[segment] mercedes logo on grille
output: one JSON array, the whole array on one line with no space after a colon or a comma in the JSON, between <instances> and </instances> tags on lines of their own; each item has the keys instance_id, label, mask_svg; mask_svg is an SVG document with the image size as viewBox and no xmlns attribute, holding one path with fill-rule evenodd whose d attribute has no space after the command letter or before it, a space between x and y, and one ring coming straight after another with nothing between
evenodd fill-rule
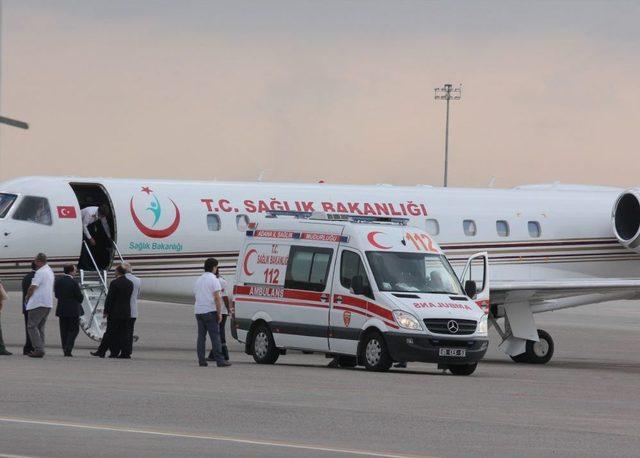
<instances>
[{"instance_id":1,"label":"mercedes logo on grille","mask_svg":"<svg viewBox=\"0 0 640 458\"><path fill-rule=\"evenodd\" d=\"M459 330L459 326L456 320L449 320L447 324L447 328L451 334L454 334L458 332Z\"/></svg>"}]
</instances>

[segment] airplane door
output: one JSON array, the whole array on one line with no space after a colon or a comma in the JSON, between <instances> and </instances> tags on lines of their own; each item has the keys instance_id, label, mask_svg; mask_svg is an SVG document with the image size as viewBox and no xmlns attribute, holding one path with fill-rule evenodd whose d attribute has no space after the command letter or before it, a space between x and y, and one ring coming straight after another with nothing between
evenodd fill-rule
<instances>
[{"instance_id":1,"label":"airplane door","mask_svg":"<svg viewBox=\"0 0 640 458\"><path fill-rule=\"evenodd\" d=\"M476 294L470 298L488 313L490 304L490 290L489 267L488 252L481 252L473 255L469 258L460 277L462 285L466 288L467 282L472 281L476 283Z\"/></svg>"},{"instance_id":2,"label":"airplane door","mask_svg":"<svg viewBox=\"0 0 640 458\"><path fill-rule=\"evenodd\" d=\"M332 352L353 355L357 353L358 340L362 329L367 319L365 312L366 307L356 307L355 303L365 304L368 298L361 295L355 295L350 288L353 276L362 276L365 286L370 290L369 278L361 254L355 250L341 247L335 264L332 297L329 320L329 347Z\"/></svg>"}]
</instances>

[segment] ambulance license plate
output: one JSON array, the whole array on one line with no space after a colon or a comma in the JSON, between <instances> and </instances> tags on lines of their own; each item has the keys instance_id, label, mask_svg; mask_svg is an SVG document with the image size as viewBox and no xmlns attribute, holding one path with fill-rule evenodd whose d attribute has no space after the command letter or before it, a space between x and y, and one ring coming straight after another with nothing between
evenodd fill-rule
<instances>
[{"instance_id":1,"label":"ambulance license plate","mask_svg":"<svg viewBox=\"0 0 640 458\"><path fill-rule=\"evenodd\" d=\"M440 348L439 351L439 356L444 357L465 357L466 355L466 349L450 348Z\"/></svg>"}]
</instances>

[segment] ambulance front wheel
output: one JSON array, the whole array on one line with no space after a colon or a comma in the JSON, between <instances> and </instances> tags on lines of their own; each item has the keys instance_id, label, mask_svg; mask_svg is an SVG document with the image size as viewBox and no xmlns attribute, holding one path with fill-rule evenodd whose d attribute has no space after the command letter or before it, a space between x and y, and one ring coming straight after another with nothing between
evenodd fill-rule
<instances>
[{"instance_id":1,"label":"ambulance front wheel","mask_svg":"<svg viewBox=\"0 0 640 458\"><path fill-rule=\"evenodd\" d=\"M545 331L539 328L538 331L539 342L527 341L525 352L519 355L511 356L511 358L514 362L534 364L546 364L552 358L554 351L554 342L550 335Z\"/></svg>"},{"instance_id":2,"label":"ambulance front wheel","mask_svg":"<svg viewBox=\"0 0 640 458\"><path fill-rule=\"evenodd\" d=\"M252 355L256 363L261 364L274 364L277 360L280 354L275 344L272 333L269 327L266 323L263 323L258 325L254 332L252 348Z\"/></svg>"},{"instance_id":3,"label":"ambulance front wheel","mask_svg":"<svg viewBox=\"0 0 640 458\"><path fill-rule=\"evenodd\" d=\"M365 335L360 348L360 360L367 370L380 372L387 371L391 366L393 362L390 356L383 336L380 332L374 331Z\"/></svg>"},{"instance_id":4,"label":"ambulance front wheel","mask_svg":"<svg viewBox=\"0 0 640 458\"><path fill-rule=\"evenodd\" d=\"M459 376L467 376L473 374L477 367L477 363L472 363L474 364L470 364L450 365L448 368L450 372L454 375Z\"/></svg>"}]
</instances>

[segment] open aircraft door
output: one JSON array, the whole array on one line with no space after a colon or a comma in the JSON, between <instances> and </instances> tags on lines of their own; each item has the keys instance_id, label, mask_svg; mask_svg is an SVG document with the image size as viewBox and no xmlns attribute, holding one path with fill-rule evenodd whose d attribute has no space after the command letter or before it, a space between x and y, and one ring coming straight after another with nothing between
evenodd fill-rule
<instances>
[{"instance_id":1,"label":"open aircraft door","mask_svg":"<svg viewBox=\"0 0 640 458\"><path fill-rule=\"evenodd\" d=\"M460 277L461 282L467 294L473 300L488 314L490 305L490 282L488 273L489 267L488 252L480 252L473 255L468 259L464 269Z\"/></svg>"}]
</instances>

